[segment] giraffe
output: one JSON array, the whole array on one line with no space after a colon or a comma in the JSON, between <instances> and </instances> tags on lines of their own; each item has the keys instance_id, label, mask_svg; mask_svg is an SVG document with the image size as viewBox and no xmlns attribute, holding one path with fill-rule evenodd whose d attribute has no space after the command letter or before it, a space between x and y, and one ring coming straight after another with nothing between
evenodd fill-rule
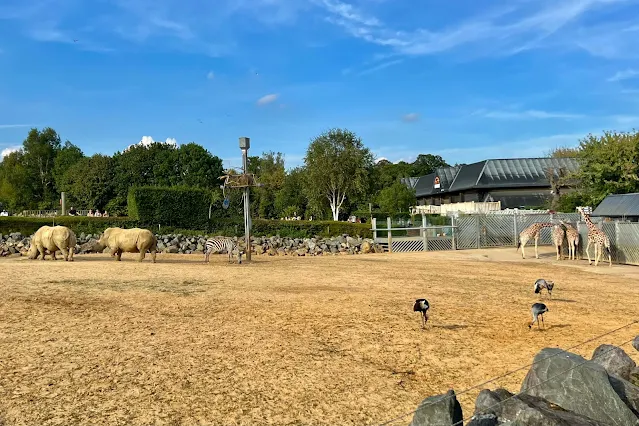
<instances>
[{"instance_id":1,"label":"giraffe","mask_svg":"<svg viewBox=\"0 0 639 426\"><path fill-rule=\"evenodd\" d=\"M586 253L588 257L589 265L592 264L589 253L589 248L591 244L594 244L594 258L595 266L597 266L604 247L608 254L609 262L609 266L612 266L611 260L610 243L609 239L605 233L594 224L590 218L590 215L585 212L582 207L577 207L577 208L588 228L588 241L586 249Z\"/></svg>"},{"instance_id":2,"label":"giraffe","mask_svg":"<svg viewBox=\"0 0 639 426\"><path fill-rule=\"evenodd\" d=\"M570 261L571 260L577 260L579 240L580 238L578 230L570 224L563 221L559 221L565 228Z\"/></svg>"},{"instance_id":3,"label":"giraffe","mask_svg":"<svg viewBox=\"0 0 639 426\"><path fill-rule=\"evenodd\" d=\"M557 256L557 260L562 260L563 256L561 252L562 247L565 234L565 232L562 226L556 223L553 227L552 237L554 246L556 247Z\"/></svg>"},{"instance_id":4,"label":"giraffe","mask_svg":"<svg viewBox=\"0 0 639 426\"><path fill-rule=\"evenodd\" d=\"M517 246L518 251L520 246L522 250L522 259L525 259L524 247L530 239L534 238L535 246L535 257L538 258L538 243L540 230L547 227L551 227L555 224L547 222L539 222L531 225L522 231L519 235L519 242Z\"/></svg>"}]
</instances>

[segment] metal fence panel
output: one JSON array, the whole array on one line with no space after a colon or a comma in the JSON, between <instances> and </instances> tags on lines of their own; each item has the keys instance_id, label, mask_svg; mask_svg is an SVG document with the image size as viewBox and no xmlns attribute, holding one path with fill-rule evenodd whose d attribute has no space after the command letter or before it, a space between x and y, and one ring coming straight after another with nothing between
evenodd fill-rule
<instances>
[{"instance_id":1,"label":"metal fence panel","mask_svg":"<svg viewBox=\"0 0 639 426\"><path fill-rule=\"evenodd\" d=\"M455 220L455 225L457 226L456 233L456 249L467 249L478 248L479 226L479 217L475 215L471 216L461 216Z\"/></svg>"},{"instance_id":2,"label":"metal fence panel","mask_svg":"<svg viewBox=\"0 0 639 426\"><path fill-rule=\"evenodd\" d=\"M639 265L639 223L631 223L617 223L617 241L616 248L617 260L618 262L632 265Z\"/></svg>"},{"instance_id":3,"label":"metal fence panel","mask_svg":"<svg viewBox=\"0 0 639 426\"><path fill-rule=\"evenodd\" d=\"M392 252L406 252L423 251L424 248L423 241L420 237L419 239L392 239Z\"/></svg>"},{"instance_id":4,"label":"metal fence panel","mask_svg":"<svg viewBox=\"0 0 639 426\"><path fill-rule=\"evenodd\" d=\"M514 225L515 227L515 220L513 216L509 215L484 215L479 216L481 229L480 234L481 241L480 244L481 247L494 247L516 245Z\"/></svg>"}]
</instances>

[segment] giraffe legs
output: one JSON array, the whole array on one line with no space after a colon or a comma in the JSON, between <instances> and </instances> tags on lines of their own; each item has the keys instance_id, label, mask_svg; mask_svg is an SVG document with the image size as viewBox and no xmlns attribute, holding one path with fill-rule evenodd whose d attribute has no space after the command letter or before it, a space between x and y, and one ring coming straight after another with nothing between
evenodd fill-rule
<instances>
[{"instance_id":1,"label":"giraffe legs","mask_svg":"<svg viewBox=\"0 0 639 426\"><path fill-rule=\"evenodd\" d=\"M590 257L589 250L591 243L591 241L589 240L586 247L586 254L587 254L589 266L590 265L592 264ZM595 250L596 252L596 249Z\"/></svg>"},{"instance_id":2,"label":"giraffe legs","mask_svg":"<svg viewBox=\"0 0 639 426\"><path fill-rule=\"evenodd\" d=\"M612 265L611 260L611 252L609 246L608 249L608 253L609 263L609 267L613 266Z\"/></svg>"},{"instance_id":3,"label":"giraffe legs","mask_svg":"<svg viewBox=\"0 0 639 426\"><path fill-rule=\"evenodd\" d=\"M598 261L600 257L600 247L598 243L595 243L594 250L594 265L595 267L598 266Z\"/></svg>"},{"instance_id":4,"label":"giraffe legs","mask_svg":"<svg viewBox=\"0 0 639 426\"><path fill-rule=\"evenodd\" d=\"M538 253L538 235L536 235L534 240L535 242L535 256L537 259L539 258Z\"/></svg>"}]
</instances>

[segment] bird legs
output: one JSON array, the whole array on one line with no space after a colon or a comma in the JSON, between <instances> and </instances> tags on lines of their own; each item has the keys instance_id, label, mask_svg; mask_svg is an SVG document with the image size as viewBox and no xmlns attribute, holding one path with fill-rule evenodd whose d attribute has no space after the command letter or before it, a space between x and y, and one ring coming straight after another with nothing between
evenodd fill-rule
<instances>
[{"instance_id":1,"label":"bird legs","mask_svg":"<svg viewBox=\"0 0 639 426\"><path fill-rule=\"evenodd\" d=\"M422 311L421 314L422 314L421 319L422 329L425 329L426 327L426 323L428 320L428 315L426 311Z\"/></svg>"},{"instance_id":2,"label":"bird legs","mask_svg":"<svg viewBox=\"0 0 639 426\"><path fill-rule=\"evenodd\" d=\"M544 318L543 320L543 314L538 314L536 318L534 316L532 322L529 326L529 330L533 326L535 322L537 322L538 328L540 330L539 319L541 316L541 322L545 330Z\"/></svg>"}]
</instances>

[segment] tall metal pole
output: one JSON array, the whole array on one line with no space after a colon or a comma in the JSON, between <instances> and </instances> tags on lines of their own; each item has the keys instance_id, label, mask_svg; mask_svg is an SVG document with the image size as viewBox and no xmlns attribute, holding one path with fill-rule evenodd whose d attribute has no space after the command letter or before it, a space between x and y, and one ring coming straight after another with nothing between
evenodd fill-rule
<instances>
[{"instance_id":1,"label":"tall metal pole","mask_svg":"<svg viewBox=\"0 0 639 426\"><path fill-rule=\"evenodd\" d=\"M251 261L251 238L250 240L251 230L250 205L249 195L250 193L250 186L248 186L244 188L243 187L244 215L246 258L247 261ZM250 147L250 139L242 136L239 140L240 149L242 150L242 165L244 174L248 173L248 150Z\"/></svg>"}]
</instances>

